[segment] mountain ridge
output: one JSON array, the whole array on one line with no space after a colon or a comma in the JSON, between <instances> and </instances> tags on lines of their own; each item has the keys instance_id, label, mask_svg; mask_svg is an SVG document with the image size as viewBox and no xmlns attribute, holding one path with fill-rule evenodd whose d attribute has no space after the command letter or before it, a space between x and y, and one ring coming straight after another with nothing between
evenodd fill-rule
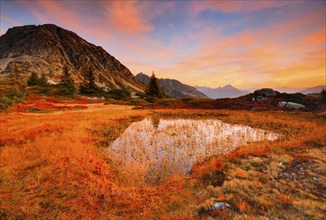
<instances>
[{"instance_id":1,"label":"mountain ridge","mask_svg":"<svg viewBox=\"0 0 326 220\"><path fill-rule=\"evenodd\" d=\"M317 86L306 88L300 91L300 93L304 94L319 93L324 89L325 90L326 90L326 86L324 85L319 85Z\"/></svg>"},{"instance_id":2,"label":"mountain ridge","mask_svg":"<svg viewBox=\"0 0 326 220\"><path fill-rule=\"evenodd\" d=\"M212 98L216 99L217 98L233 98L248 94L251 92L247 91L246 91L238 89L229 84L222 87L214 88L213 88L202 86L195 86L195 88L209 97Z\"/></svg>"},{"instance_id":3,"label":"mountain ridge","mask_svg":"<svg viewBox=\"0 0 326 220\"><path fill-rule=\"evenodd\" d=\"M82 38L75 33L53 24L44 24L42 25L28 25L10 28L5 34L0 37L0 74L4 74L15 71L21 71L27 74L34 72L41 73L45 73L53 82L58 82L63 66L67 66L76 82L83 82L84 78L84 72L91 67L95 75L96 84L101 87L110 88L126 88L133 91L144 91L143 85L139 83L129 69L121 63L115 57L111 55L100 46L95 45Z\"/></svg>"},{"instance_id":4,"label":"mountain ridge","mask_svg":"<svg viewBox=\"0 0 326 220\"><path fill-rule=\"evenodd\" d=\"M189 85L184 84L177 80L173 79L166 79L160 78L162 79L158 79L158 84L161 89L168 95L171 97L176 98L208 98L207 96L199 91L194 87ZM139 73L136 75L136 79L146 85L148 85L150 81L150 77L147 75L143 73Z\"/></svg>"}]
</instances>

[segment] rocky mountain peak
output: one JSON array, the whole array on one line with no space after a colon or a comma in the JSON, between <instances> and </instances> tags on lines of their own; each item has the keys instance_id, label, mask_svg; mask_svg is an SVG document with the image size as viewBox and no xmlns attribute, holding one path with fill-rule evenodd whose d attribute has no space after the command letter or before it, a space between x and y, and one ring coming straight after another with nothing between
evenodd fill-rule
<instances>
[{"instance_id":1,"label":"rocky mountain peak","mask_svg":"<svg viewBox=\"0 0 326 220\"><path fill-rule=\"evenodd\" d=\"M85 69L91 68L96 76L96 84L102 87L111 88L126 88L132 91L142 91L144 86L135 79L129 69L108 53L101 47L88 42L73 32L52 24L45 24L43 25L29 25L11 28L6 33L0 37L0 73L4 74L15 71L20 71L27 74L34 72L41 74L45 73L52 81L57 82L62 71L63 66L67 66L72 73L73 77L76 82L82 82L84 78Z\"/></svg>"}]
</instances>

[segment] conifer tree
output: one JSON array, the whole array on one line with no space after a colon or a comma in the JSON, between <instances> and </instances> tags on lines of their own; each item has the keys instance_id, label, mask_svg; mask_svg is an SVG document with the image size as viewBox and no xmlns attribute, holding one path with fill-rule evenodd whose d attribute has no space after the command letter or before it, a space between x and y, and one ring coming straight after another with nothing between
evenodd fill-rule
<instances>
[{"instance_id":1,"label":"conifer tree","mask_svg":"<svg viewBox=\"0 0 326 220\"><path fill-rule=\"evenodd\" d=\"M39 79L38 84L40 86L45 87L49 85L48 82L48 80L45 74L43 73Z\"/></svg>"},{"instance_id":2,"label":"conifer tree","mask_svg":"<svg viewBox=\"0 0 326 220\"><path fill-rule=\"evenodd\" d=\"M149 84L146 90L146 95L153 97L161 97L161 93L158 85L157 78L155 76L154 72L153 72L151 77L150 80Z\"/></svg>"},{"instance_id":3,"label":"conifer tree","mask_svg":"<svg viewBox=\"0 0 326 220\"><path fill-rule=\"evenodd\" d=\"M100 92L100 88L97 87L95 83L95 76L93 71L91 67L89 67L85 76L85 82L80 87L80 93L85 94L95 94Z\"/></svg>"},{"instance_id":4,"label":"conifer tree","mask_svg":"<svg viewBox=\"0 0 326 220\"><path fill-rule=\"evenodd\" d=\"M63 74L61 75L61 79L59 83L59 94L64 95L72 96L76 93L76 89L77 90L74 82L69 71L67 66L64 66L63 70Z\"/></svg>"},{"instance_id":5,"label":"conifer tree","mask_svg":"<svg viewBox=\"0 0 326 220\"><path fill-rule=\"evenodd\" d=\"M39 77L38 76L34 71L29 78L27 83L29 87L30 86L33 86L38 85L39 81Z\"/></svg>"},{"instance_id":6,"label":"conifer tree","mask_svg":"<svg viewBox=\"0 0 326 220\"><path fill-rule=\"evenodd\" d=\"M91 67L90 66L87 73L88 87L92 90L96 89L95 78L95 76L93 72Z\"/></svg>"}]
</instances>

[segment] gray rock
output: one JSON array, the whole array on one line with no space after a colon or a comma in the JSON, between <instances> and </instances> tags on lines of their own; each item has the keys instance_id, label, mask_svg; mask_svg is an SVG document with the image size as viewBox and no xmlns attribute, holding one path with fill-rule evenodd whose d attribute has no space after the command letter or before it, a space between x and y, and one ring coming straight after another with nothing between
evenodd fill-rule
<instances>
[{"instance_id":1,"label":"gray rock","mask_svg":"<svg viewBox=\"0 0 326 220\"><path fill-rule=\"evenodd\" d=\"M288 102L282 101L278 103L279 106L284 108L293 109L301 109L305 108L305 105L299 104L300 103Z\"/></svg>"},{"instance_id":2,"label":"gray rock","mask_svg":"<svg viewBox=\"0 0 326 220\"><path fill-rule=\"evenodd\" d=\"M231 206L227 203L221 202L214 202L214 208L217 209L224 209L228 207L229 207Z\"/></svg>"}]
</instances>

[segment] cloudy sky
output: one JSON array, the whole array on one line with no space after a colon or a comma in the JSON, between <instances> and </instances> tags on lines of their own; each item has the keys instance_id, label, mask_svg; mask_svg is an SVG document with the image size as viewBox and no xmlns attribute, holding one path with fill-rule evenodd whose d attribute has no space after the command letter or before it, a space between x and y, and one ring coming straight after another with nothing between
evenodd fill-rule
<instances>
[{"instance_id":1,"label":"cloudy sky","mask_svg":"<svg viewBox=\"0 0 326 220\"><path fill-rule=\"evenodd\" d=\"M228 84L241 88L276 87L282 86L297 87L306 87L325 84L325 1L312 0L306 1L293 0L289 1L180 1L90 1L84 0L58 1L34 0L18 1L0 0L1 35L5 33L9 27L31 24L53 23L62 27L73 31L91 43L101 46L123 63L135 74L142 72L150 74L153 70L158 77L178 79L186 84L216 87Z\"/></svg>"}]
</instances>

